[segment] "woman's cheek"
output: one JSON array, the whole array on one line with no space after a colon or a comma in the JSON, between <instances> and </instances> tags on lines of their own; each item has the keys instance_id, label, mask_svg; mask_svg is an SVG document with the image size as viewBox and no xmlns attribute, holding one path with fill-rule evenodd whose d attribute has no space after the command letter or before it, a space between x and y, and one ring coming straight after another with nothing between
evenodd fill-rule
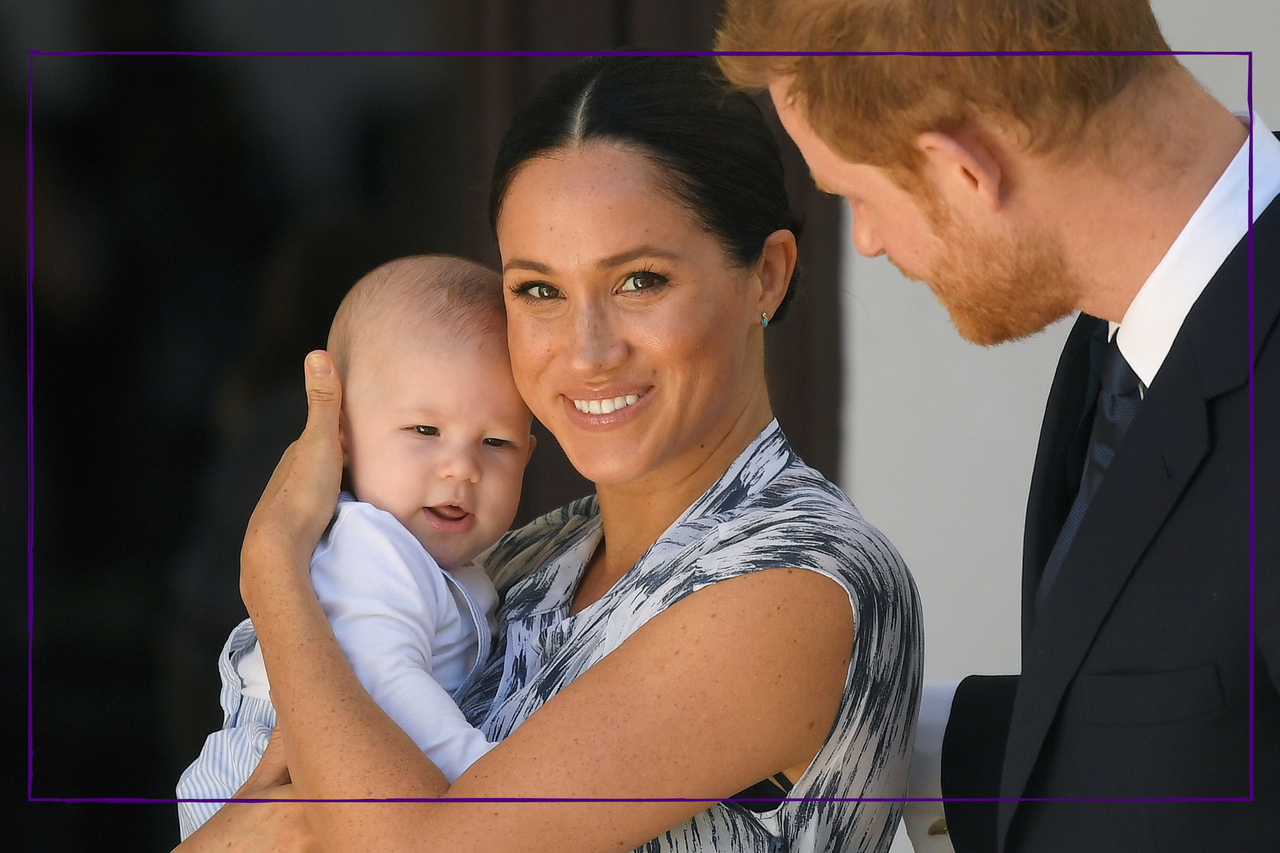
<instances>
[{"instance_id":1,"label":"woman's cheek","mask_svg":"<svg viewBox=\"0 0 1280 853\"><path fill-rule=\"evenodd\" d=\"M543 325L523 319L510 319L509 324L508 339L513 375L517 389L536 415L541 396L538 392L539 380L548 378L547 369L554 356L554 334L552 330L538 328Z\"/></svg>"}]
</instances>

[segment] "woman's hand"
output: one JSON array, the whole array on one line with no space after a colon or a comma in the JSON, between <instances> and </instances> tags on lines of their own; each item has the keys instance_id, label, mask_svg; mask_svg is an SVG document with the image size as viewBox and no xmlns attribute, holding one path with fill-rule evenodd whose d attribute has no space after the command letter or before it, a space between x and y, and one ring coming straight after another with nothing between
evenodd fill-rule
<instances>
[{"instance_id":1,"label":"woman's hand","mask_svg":"<svg viewBox=\"0 0 1280 853\"><path fill-rule=\"evenodd\" d=\"M250 519L241 553L241 593L252 616L255 603L268 595L274 578L270 567L287 563L305 572L311 555L334 511L340 486L343 463L339 432L341 387L332 358L325 351L314 351L307 356L305 374L309 418L303 433L284 453Z\"/></svg>"},{"instance_id":2,"label":"woman's hand","mask_svg":"<svg viewBox=\"0 0 1280 853\"><path fill-rule=\"evenodd\" d=\"M299 803L287 801L295 796L287 767L281 730L277 729L272 735L268 746L254 771L229 802L220 809L204 824L175 849L174 853L196 853L203 850L217 850L235 853L313 853L320 848ZM286 802L256 802L236 803L240 800L282 800Z\"/></svg>"}]
</instances>

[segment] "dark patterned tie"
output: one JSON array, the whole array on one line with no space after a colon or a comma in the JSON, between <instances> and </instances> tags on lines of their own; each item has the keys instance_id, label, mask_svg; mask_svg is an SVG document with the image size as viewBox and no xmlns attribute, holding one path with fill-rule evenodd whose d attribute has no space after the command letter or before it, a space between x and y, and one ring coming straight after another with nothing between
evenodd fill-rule
<instances>
[{"instance_id":1,"label":"dark patterned tie","mask_svg":"<svg viewBox=\"0 0 1280 853\"><path fill-rule=\"evenodd\" d=\"M1105 348L1095 413L1079 489L1044 569L1036 594L1036 610L1041 610L1087 509L1141 401L1139 380L1120 352L1114 335Z\"/></svg>"}]
</instances>

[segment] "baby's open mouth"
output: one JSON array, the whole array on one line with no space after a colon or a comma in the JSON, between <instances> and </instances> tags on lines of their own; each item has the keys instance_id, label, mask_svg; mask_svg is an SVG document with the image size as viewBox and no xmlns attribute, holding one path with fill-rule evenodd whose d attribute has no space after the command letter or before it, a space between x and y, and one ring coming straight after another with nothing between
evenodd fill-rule
<instances>
[{"instance_id":1,"label":"baby's open mouth","mask_svg":"<svg viewBox=\"0 0 1280 853\"><path fill-rule=\"evenodd\" d=\"M463 518L469 513L457 505L443 505L435 507L427 507L427 510L440 518L451 521L455 521Z\"/></svg>"}]
</instances>

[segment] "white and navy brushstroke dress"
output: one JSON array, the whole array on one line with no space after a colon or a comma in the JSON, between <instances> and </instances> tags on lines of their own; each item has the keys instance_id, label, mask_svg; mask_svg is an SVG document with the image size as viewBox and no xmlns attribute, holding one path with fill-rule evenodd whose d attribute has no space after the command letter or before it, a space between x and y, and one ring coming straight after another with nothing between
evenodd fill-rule
<instances>
[{"instance_id":1,"label":"white and navy brushstroke dress","mask_svg":"<svg viewBox=\"0 0 1280 853\"><path fill-rule=\"evenodd\" d=\"M921 685L922 643L918 596L904 563L886 538L862 519L846 495L795 456L775 420L749 445L717 482L668 529L629 572L600 599L573 616L569 612L574 591L602 533L596 497L583 498L504 537L484 559L504 600L498 614L500 636L485 672L461 701L464 714L492 740L501 740L566 685L620 645L643 624L685 596L718 581L777 566L810 569L833 579L849 593L854 615L854 639L845 689L833 728L813 763L794 785L787 799L767 812L754 813L735 803L719 803L638 849L690 853L714 851L887 851L896 830L901 803L839 800L904 797Z\"/></svg>"}]
</instances>

